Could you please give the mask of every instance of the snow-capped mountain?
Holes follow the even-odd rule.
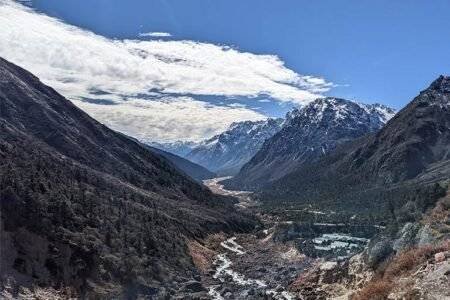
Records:
[[[450,76],[440,76],[426,89],[421,92],[379,131],[362,137],[356,142],[343,145],[336,151],[312,164],[306,165],[270,184],[258,195],[261,202],[266,204],[270,201],[275,208],[282,203],[296,208],[314,206],[332,210],[337,214],[342,213],[359,217],[370,215],[370,220],[386,220],[386,216],[395,212],[397,224],[406,223],[410,224],[424,213],[429,206],[434,206],[436,200],[445,194],[447,181],[450,177]],[[403,227],[401,236],[407,227]],[[414,241],[414,235],[409,240]]]
[[[271,138],[267,140],[261,148],[249,162],[243,166],[238,175],[231,181],[230,185],[248,188],[254,188],[277,179],[293,171],[303,164],[312,162],[331,151],[338,145],[352,140],[368,133],[377,131],[395,114],[395,110],[380,104],[374,104],[370,105],[337,98],[320,98],[301,108],[295,109],[287,114],[286,119],[281,130]]]
[[[200,144],[192,141],[185,141],[163,142],[143,141],[143,143],[144,143],[155,148],[177,155],[177,156],[184,157],[194,149],[195,147],[199,145]]]
[[[237,173],[244,163],[249,161],[252,157],[260,148],[266,139],[271,137],[280,130],[283,119],[268,119],[260,121],[246,121],[233,123],[226,131],[203,142],[189,153],[186,158],[211,170],[222,175],[229,175]]]

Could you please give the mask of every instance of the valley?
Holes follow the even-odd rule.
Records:
[[[434,16],[444,9],[427,10],[436,4],[379,5],[362,12],[363,3],[349,5],[295,1],[281,5],[276,1],[202,1],[195,3],[180,1],[95,1],[74,7],[63,1],[0,0],[0,205],[0,299],[13,300],[119,299],[139,300],[450,300],[450,78],[444,62],[449,60],[443,38],[450,27]],[[408,10],[417,5],[419,9],[407,19]],[[402,40],[409,29],[414,34]]]
[[[354,237],[347,233],[352,230],[342,224],[320,223],[313,224],[315,234],[308,229],[308,237],[301,238],[304,228],[298,219],[284,218],[262,212],[261,204],[252,199],[252,192],[227,190],[221,182],[231,177],[219,177],[203,181],[215,193],[226,195],[233,195],[240,200],[234,205],[242,211],[257,215],[261,223],[254,232],[229,236],[214,236],[205,243],[209,249],[214,250],[214,255],[209,256],[208,267],[202,275],[202,281],[208,290],[208,295],[217,300],[226,299],[298,299],[298,295],[289,291],[301,275],[315,267],[334,265],[353,254],[360,252],[367,246],[368,239],[361,237]],[[327,215],[326,213],[312,210],[311,214]]]
[[[217,253],[211,263],[211,271],[207,272],[205,279],[208,285],[208,294],[215,300],[238,298],[243,299],[255,299],[267,297],[274,299],[297,299],[286,289],[294,280],[296,275],[307,267],[311,260],[307,258],[296,250],[292,245],[274,243],[271,238],[276,223],[268,218],[262,218],[263,223],[257,232],[233,236],[222,241],[211,245]],[[258,213],[258,203],[249,201],[251,192],[226,190],[220,182],[230,177],[210,179],[203,182],[214,192],[225,195],[233,195],[240,200],[236,205],[239,209]]]

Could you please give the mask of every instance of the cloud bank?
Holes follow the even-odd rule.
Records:
[[[276,55],[257,55],[225,46],[191,41],[133,40],[110,39],[65,23],[59,20],[36,12],[30,8],[9,0],[0,0],[0,56],[28,69],[97,119],[115,129],[137,137],[162,141],[181,139],[196,140],[214,135],[236,121],[266,118],[262,114],[245,107],[212,105],[195,99],[196,95],[257,97],[264,94],[273,99],[301,104],[307,103],[331,88],[332,84],[321,78],[301,75],[287,68]]]

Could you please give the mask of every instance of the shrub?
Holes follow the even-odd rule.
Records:
[[[384,270],[378,269],[378,275],[354,296],[351,300],[364,300],[369,299],[371,300],[386,299],[390,292],[394,287],[396,279],[407,274],[409,272],[417,268],[421,264],[434,257],[436,253],[450,250],[450,242],[448,240],[439,245],[427,245],[420,247],[410,249],[397,254],[387,265]]]
[[[389,281],[383,279],[371,282],[358,292],[356,296],[352,297],[352,300],[380,300],[387,299],[388,296],[393,286]]]

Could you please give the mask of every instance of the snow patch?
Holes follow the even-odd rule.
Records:
[[[221,243],[221,246],[231,251],[237,253],[235,254],[241,255],[245,253],[242,246],[236,243],[236,237],[233,237]]]

